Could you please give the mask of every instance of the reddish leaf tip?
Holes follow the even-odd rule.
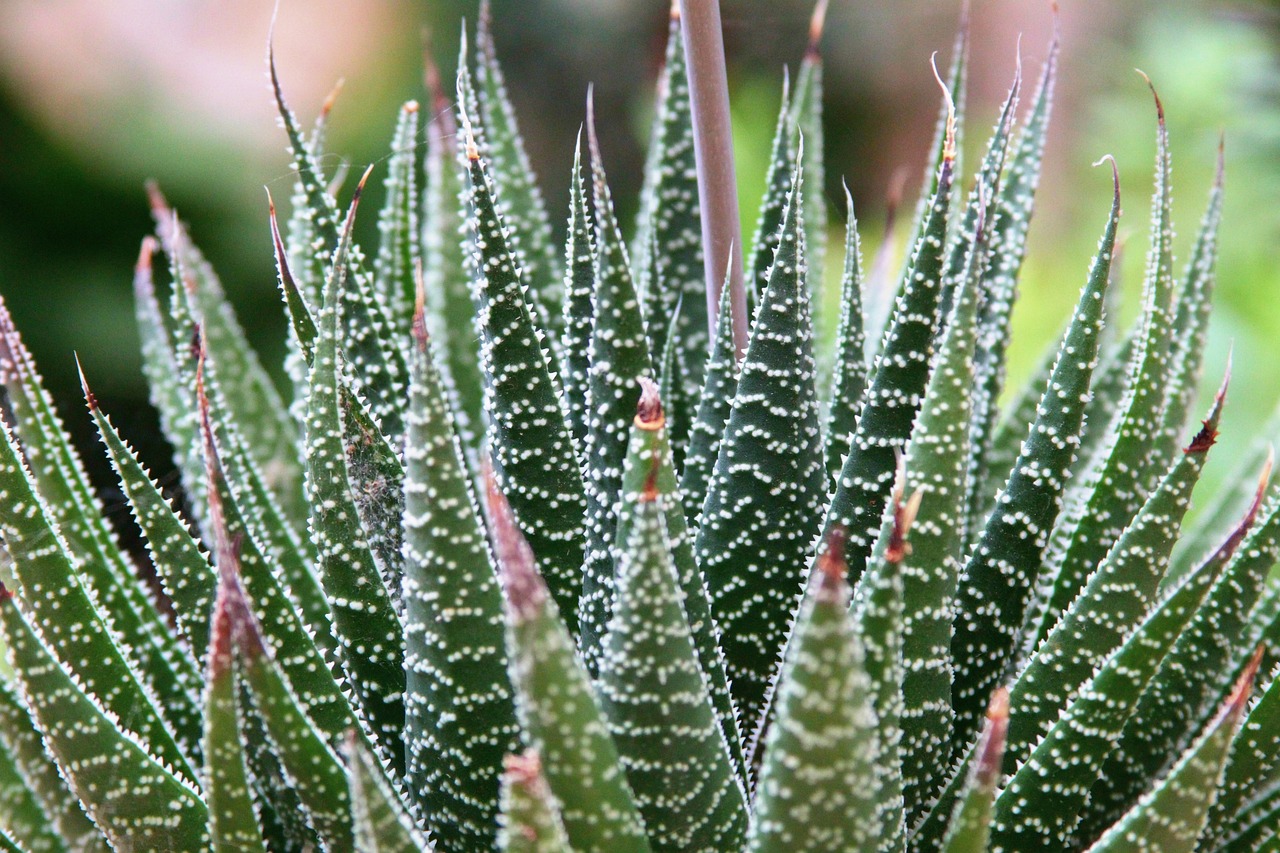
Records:
[[[486,500],[492,538],[507,600],[515,619],[526,621],[536,617],[549,596],[545,584],[537,571],[533,552],[519,529],[508,501],[500,490],[490,462],[486,460],[483,466]]]
[[[817,563],[819,578],[823,588],[835,590],[846,579],[848,567],[845,556],[847,540],[847,532],[844,526],[837,524],[828,533]]]
[[[994,787],[1000,779],[1008,729],[1010,704],[1008,688],[1001,686],[993,692],[988,708],[984,730],[975,769],[975,776],[978,783],[984,787]]]
[[[158,242],[153,236],[147,235],[142,239],[138,256],[135,266],[135,276],[147,276],[149,286],[152,273],[153,257],[158,247]]]
[[[1255,680],[1265,654],[1266,648],[1265,644],[1259,644],[1242,672],[1226,702],[1226,713],[1236,714],[1241,713],[1251,694]]]
[[[1193,438],[1191,442],[1184,450],[1185,454],[1207,452],[1215,443],[1219,434],[1217,429],[1231,376],[1232,360],[1229,353],[1223,380],[1215,396],[1212,408],[1207,419],[1202,421],[1202,427]]]
[[[0,601],[7,601],[12,599],[15,597],[15,593],[5,585],[3,581],[0,581]]]
[[[420,107],[419,103],[415,100],[408,100],[402,107],[402,111],[407,114],[417,113],[419,111]]]
[[[825,29],[825,24],[830,0],[818,0],[811,16],[808,35],[809,37],[806,55],[806,61],[817,62],[821,60],[821,42]]]
[[[670,7],[670,19],[674,21],[678,21],[681,19],[680,0],[672,0]]]
[[[646,431],[655,431],[662,428],[665,424],[665,416],[659,393],[658,385],[648,377],[640,377],[638,381],[641,387],[641,392],[637,405],[637,409],[634,421],[635,426]]]
[[[942,78],[937,66],[937,52],[935,51],[931,58],[931,65],[935,79],[942,91],[947,107],[947,116],[943,152],[943,159],[945,164],[953,164],[956,157],[956,108],[952,93]]]
[[[414,339],[420,353],[426,353],[429,339],[425,316],[425,289],[423,269],[421,258],[415,261],[415,301],[412,328]]]
[[[322,104],[319,116],[321,121],[325,121],[331,112],[345,84],[345,78],[339,78],[326,97]]]
[[[87,381],[83,368],[77,353],[74,356],[77,370],[88,409],[91,413],[99,411],[99,404]]]
[[[1165,121],[1165,113],[1162,101],[1149,75],[1140,69],[1135,69],[1143,78],[1147,84],[1153,96],[1157,110],[1158,121],[1162,130],[1164,129]]]

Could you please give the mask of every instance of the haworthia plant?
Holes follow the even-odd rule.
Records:
[[[1011,311],[1022,277],[1060,54],[1056,33],[1029,107],[1019,116],[1020,72],[974,170],[959,163],[969,37],[961,25],[901,277],[884,245],[866,267],[849,193],[836,318],[817,337],[811,316],[827,246],[820,41],[828,3],[818,0],[799,72],[785,77],[755,234],[732,233],[747,252],[741,290],[728,269],[717,315],[708,310],[703,253],[699,159],[724,140],[707,133],[708,82],[708,5],[674,3],[636,221],[608,183],[593,125],[573,153],[565,243],[555,243],[498,60],[501,30],[485,3],[462,48],[455,104],[428,60],[425,89],[398,112],[372,245],[352,229],[366,175],[349,195],[323,165],[332,95],[308,129],[289,111],[272,61],[272,83],[294,167],[291,211],[266,211],[288,334],[283,387],[249,344],[214,270],[158,189],[150,192],[157,234],[144,240],[133,278],[144,370],[182,489],[141,459],[84,382],[86,404],[129,511],[107,516],[87,475],[12,320],[0,305],[0,377],[7,405],[0,445],[0,850],[681,851],[1242,853],[1280,849],[1280,583],[1280,511],[1266,449],[1280,425],[1223,441],[1244,466],[1184,536],[1180,527],[1222,413],[1221,392],[1202,430],[1186,427],[1202,368],[1224,194],[1222,162],[1184,274],[1174,279],[1168,135],[1160,105],[1152,251],[1137,325],[1117,327],[1118,166],[1100,241],[1075,308],[1026,389],[1004,389]],[[730,306],[750,301],[755,315],[740,354]],[[114,522],[136,524],[147,547],[127,552]]]

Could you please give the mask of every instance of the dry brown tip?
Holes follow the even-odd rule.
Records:
[[[674,21],[678,21],[681,19],[680,0],[672,0],[669,13],[670,15],[670,19]]]
[[[513,614],[518,620],[525,621],[535,618],[547,600],[547,589],[537,570],[533,553],[523,534],[519,529],[509,503],[500,490],[490,462],[486,459],[482,469],[491,534],[508,604]]]
[[[170,218],[172,213],[168,202],[155,180],[146,180],[144,186],[148,199],[149,205],[155,218],[162,221]]]
[[[420,106],[416,100],[409,100],[402,107],[402,112],[409,114],[419,112]]]
[[[643,503],[651,503],[658,500],[660,493],[658,480],[662,467],[662,456],[655,451],[650,458],[650,466],[639,499]]]
[[[979,784],[985,787],[991,787],[997,784],[1001,775],[1009,718],[1009,692],[1003,685],[994,691],[988,707],[986,721],[975,773]]]
[[[657,431],[665,425],[665,416],[657,383],[647,377],[640,377],[638,381],[641,387],[641,392],[637,405],[637,409],[634,421],[635,427],[648,431]]]
[[[6,601],[15,597],[14,592],[7,587],[1,580],[0,583],[0,601]]]
[[[810,19],[806,57],[810,61],[820,61],[821,57],[820,47],[825,28],[825,23],[829,4],[829,0],[818,0]]]
[[[135,274],[140,275],[144,274],[150,277],[152,273],[153,261],[154,254],[158,247],[158,243],[154,237],[147,235],[142,239],[138,256],[135,266]]]
[[[1162,101],[1150,77],[1145,72],[1140,69],[1135,69],[1143,78],[1149,87],[1154,99],[1157,110],[1158,121],[1163,131],[1165,122],[1165,113]]]
[[[923,496],[923,490],[917,490],[905,503],[898,499],[894,511],[893,526],[885,553],[885,559],[892,563],[901,563],[911,552],[911,547],[908,538]]]
[[[425,288],[422,262],[420,258],[415,260],[415,303],[412,327],[413,336],[420,352],[426,353],[429,337],[425,319]]]
[[[953,164],[956,157],[956,107],[951,91],[943,80],[936,64],[937,52],[935,51],[931,58],[931,65],[935,79],[942,91],[947,107],[947,116],[943,152],[943,159],[945,164]]]
[[[1193,438],[1191,442],[1184,450],[1184,454],[1207,452],[1214,445],[1219,434],[1217,427],[1230,381],[1232,368],[1232,358],[1229,353],[1223,380],[1215,395],[1213,407],[1208,418],[1202,421],[1202,427]]]
[[[848,567],[845,556],[845,552],[847,540],[847,529],[842,525],[836,524],[827,534],[817,565],[823,586],[832,589],[837,588],[846,579]]]
[[[504,757],[504,770],[511,783],[526,787],[530,787],[538,783],[542,770],[540,757],[536,750],[529,749],[520,754],[512,754]]]
[[[320,121],[326,121],[333,108],[338,97],[343,89],[345,82],[344,78],[339,78],[326,97],[321,107],[320,114]]]
[[[1238,713],[1242,711],[1252,692],[1254,683],[1266,650],[1265,644],[1259,644],[1243,671],[1226,703],[1228,713]]]
[[[74,357],[87,406],[91,413],[98,411],[99,407],[96,397],[91,390],[88,383],[77,352]]]

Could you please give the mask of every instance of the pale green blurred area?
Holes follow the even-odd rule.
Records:
[[[76,349],[98,394],[132,439],[154,429],[140,374],[129,281],[138,242],[149,226],[142,181],[157,178],[219,270],[266,362],[278,365],[284,332],[266,226],[264,184],[282,201],[293,183],[266,85],[264,54],[273,5],[265,0],[117,0],[3,0],[0,20],[0,287],[75,428],[86,436],[71,352]],[[1217,306],[1204,385],[1214,387],[1234,344],[1233,391],[1211,477],[1227,466],[1280,396],[1280,29],[1275,6],[1243,0],[1062,1],[1062,78],[1011,353],[1011,381],[1025,377],[1057,334],[1079,291],[1110,202],[1110,172],[1090,165],[1106,153],[1119,161],[1124,192],[1126,323],[1136,310],[1146,247],[1155,129],[1155,107],[1135,66],[1150,74],[1166,103],[1174,156],[1178,257],[1184,261],[1211,181],[1219,133],[1226,133],[1227,194]],[[568,172],[588,82],[593,82],[607,163],[624,212],[633,210],[667,16],[666,0],[494,0],[495,32],[516,106],[554,220],[559,226],[566,209]],[[945,63],[959,14],[959,0],[832,0],[827,37],[827,196],[834,226],[828,272],[839,269],[844,177],[854,193],[868,262],[881,241],[887,195],[899,169],[907,176],[904,216],[911,212],[940,96],[928,64],[934,50]],[[275,33],[281,75],[293,106],[307,122],[338,77],[347,80],[333,115],[331,146],[357,168],[384,157],[399,102],[425,96],[420,84],[423,31],[450,80],[461,18],[475,19],[474,2],[282,0]],[[810,0],[723,0],[745,235],[752,232],[785,63],[795,69],[805,47]],[[1020,32],[1028,102],[1053,25],[1048,0],[973,0],[973,77],[964,160],[976,164],[1014,68]],[[166,456],[152,444],[149,458],[168,471]]]

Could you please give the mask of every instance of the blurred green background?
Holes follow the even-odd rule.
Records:
[[[89,460],[98,459],[75,377],[74,350],[104,406],[163,478],[173,470],[146,401],[132,316],[131,269],[140,239],[150,228],[142,181],[156,178],[220,273],[266,363],[279,364],[284,332],[267,229],[264,186],[286,199],[291,185],[285,142],[270,101],[263,58],[273,10],[269,0],[5,0],[0,5],[0,288]],[[1214,386],[1233,342],[1236,370],[1217,476],[1280,398],[1280,18],[1274,4],[1236,0],[1131,0],[1106,3],[1062,0],[1063,71],[1012,350],[1014,380],[1025,376],[1057,331],[1078,291],[1109,204],[1109,175],[1089,165],[1108,152],[1121,163],[1127,241],[1125,287],[1132,307],[1142,272],[1154,145],[1154,109],[1136,66],[1150,74],[1167,104],[1175,163],[1175,213],[1183,259],[1210,184],[1219,133],[1226,133],[1228,184],[1217,307],[1204,385]],[[494,0],[494,27],[511,92],[554,219],[566,210],[568,173],[588,83],[593,83],[606,160],[622,207],[633,210],[667,16],[667,0]],[[960,0],[832,0],[826,37],[828,197],[836,224],[844,219],[839,184],[846,177],[854,194],[868,254],[879,244],[888,192],[900,172],[914,195],[938,102],[928,57],[950,49]],[[308,121],[339,77],[346,82],[333,115],[330,147],[358,169],[384,157],[399,102],[420,97],[423,36],[450,73],[462,19],[475,16],[475,0],[281,1],[275,30],[279,67],[291,105]],[[722,0],[746,220],[754,221],[784,65],[794,68],[804,50],[811,0]],[[1034,81],[1053,26],[1049,0],[974,0],[968,160],[974,163],[1013,73],[1019,38],[1026,75]]]

